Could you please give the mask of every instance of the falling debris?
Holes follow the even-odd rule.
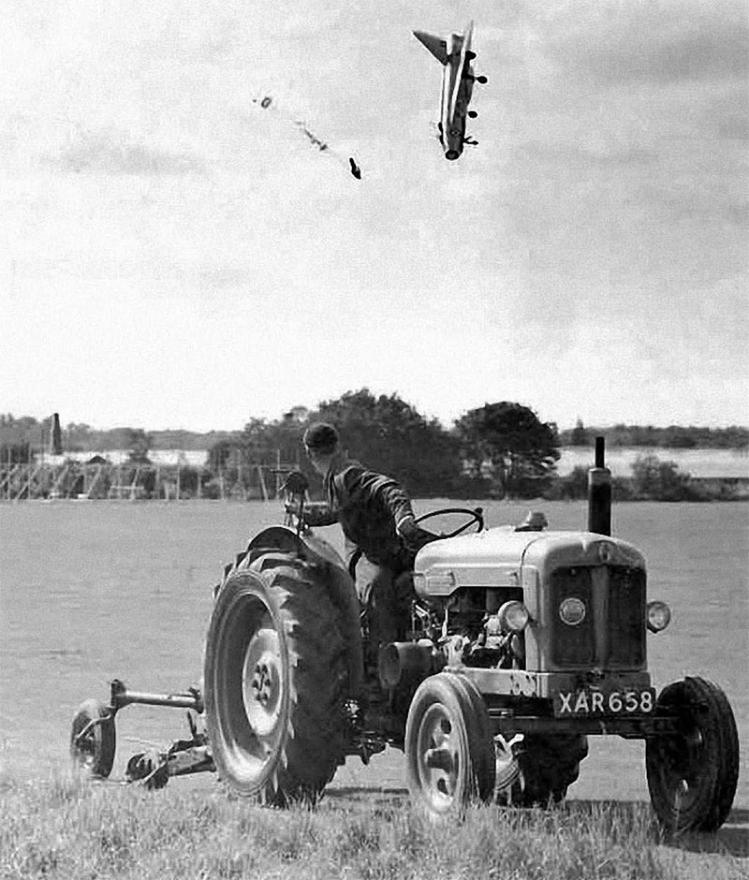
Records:
[[[300,131],[317,150],[333,158],[346,168],[347,158],[341,155],[331,147],[329,143],[313,132],[304,120],[296,119],[281,111],[277,103],[271,95],[266,95],[261,98],[253,98],[252,102],[264,110],[269,110],[281,116]],[[348,157],[348,167],[353,177],[358,180],[362,179],[361,169],[353,157]]]
[[[328,149],[328,145],[313,134],[306,126],[303,122],[297,120],[296,125],[301,128],[312,144],[318,147],[320,151],[324,151]]]

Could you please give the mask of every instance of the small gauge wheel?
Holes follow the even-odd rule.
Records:
[[[114,717],[110,709],[96,699],[90,699],[83,702],[75,713],[72,724],[70,742],[70,750],[73,761],[94,777],[107,778],[112,770],[116,747],[116,738]]]

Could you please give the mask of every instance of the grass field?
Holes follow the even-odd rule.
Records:
[[[165,790],[153,793],[115,783],[86,784],[66,775],[69,726],[74,708],[86,697],[108,698],[107,681],[118,676],[138,690],[178,690],[198,681],[203,638],[220,569],[260,527],[279,520],[274,504],[74,502],[0,506],[0,760],[0,804],[4,818],[0,834],[0,878],[110,878],[232,877],[645,878],[748,876],[749,790],[745,755],[733,812],[719,833],[671,843],[661,840],[650,819],[642,743],[597,736],[565,806],[550,813],[478,809],[448,835],[423,824],[409,812],[400,753],[389,750],[366,768],[352,758],[341,768],[318,810],[267,811],[232,797],[209,775],[172,781]],[[614,533],[642,548],[649,561],[650,597],[668,600],[675,614],[669,630],[649,640],[649,664],[657,688],[686,674],[700,674],[719,682],[732,701],[743,745],[749,728],[747,564],[747,505],[637,504],[614,508]],[[146,741],[164,744],[187,732],[179,712],[133,707],[118,715],[118,755],[113,778],[121,778],[123,762]],[[582,528],[585,522],[585,504],[540,502],[553,528]],[[500,503],[487,506],[489,526],[519,521],[529,506]],[[416,505],[421,511],[441,505],[432,501]],[[334,543],[339,540],[335,528],[325,531]]]
[[[352,807],[350,798],[330,796],[314,810],[302,806],[281,812],[253,806],[218,788],[208,795],[171,789],[150,793],[136,787],[83,783],[71,776],[42,781],[1,780],[5,817],[0,830],[0,878],[22,878],[156,880],[163,878],[250,878],[404,880],[409,878],[521,880],[580,880],[586,878],[669,880],[734,880],[744,875],[745,861],[731,854],[730,847],[714,836],[685,839],[675,844],[663,840],[643,805],[574,803],[558,809],[525,811],[478,807],[470,809],[462,823],[436,828],[423,820],[399,797],[380,792]]]

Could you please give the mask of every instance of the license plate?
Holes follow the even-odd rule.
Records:
[[[554,713],[556,717],[590,717],[642,715],[652,713],[655,706],[655,688],[613,690],[607,691],[590,688],[584,688],[574,691],[562,691],[553,697]]]

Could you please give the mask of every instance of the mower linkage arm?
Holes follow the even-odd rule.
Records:
[[[186,692],[170,694],[160,694],[128,690],[124,683],[117,678],[111,681],[111,693],[110,708],[113,714],[123,707],[132,704],[140,704],[169,707],[191,709],[200,714],[204,709],[202,696],[199,690],[195,688],[189,688]]]

